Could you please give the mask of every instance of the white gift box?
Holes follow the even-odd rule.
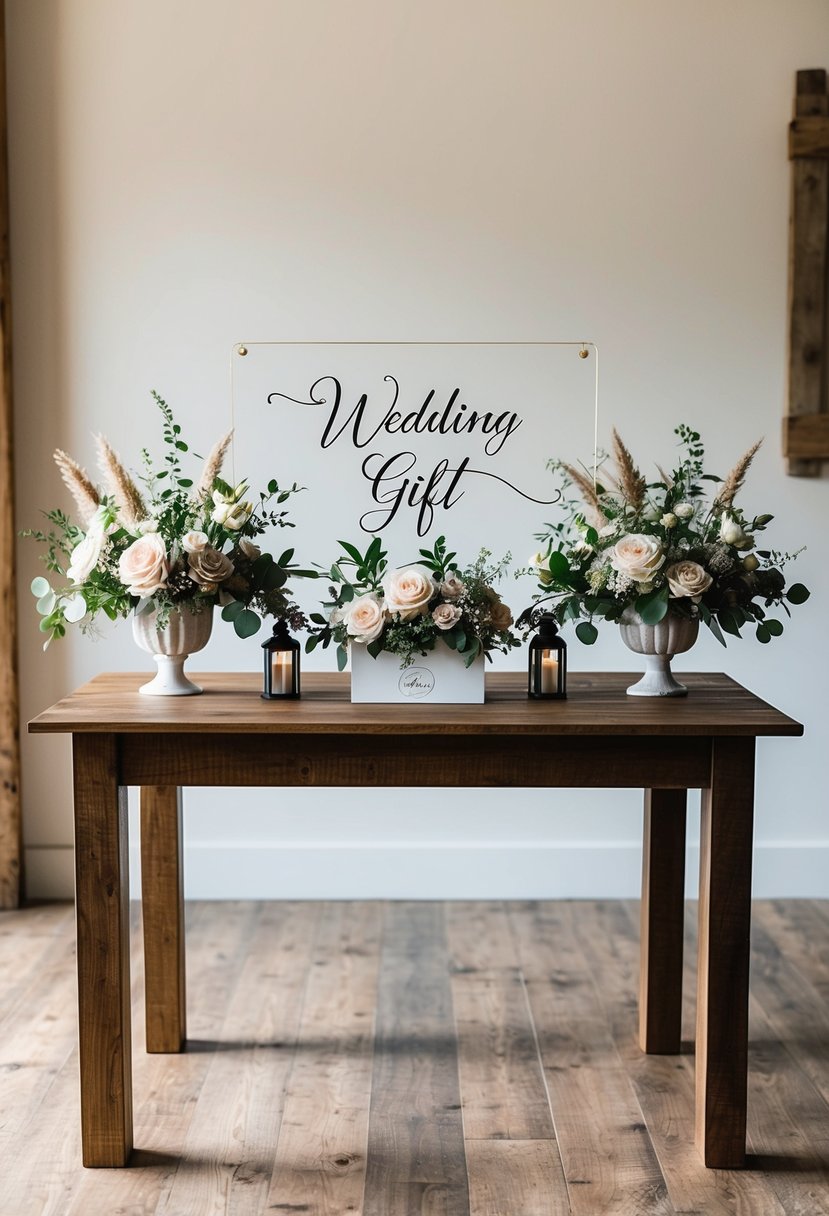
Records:
[[[418,655],[412,665],[402,669],[400,657],[384,651],[373,659],[362,644],[351,644],[351,702],[356,703],[403,703],[460,704],[483,703],[485,698],[485,661],[482,654],[467,668],[462,657],[439,641],[434,650],[423,656]]]

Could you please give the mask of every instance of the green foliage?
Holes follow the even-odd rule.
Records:
[[[617,623],[626,609],[633,608],[646,624],[656,625],[669,613],[701,620],[724,646],[727,634],[738,638],[748,624],[763,645],[782,634],[783,623],[766,617],[766,610],[774,606],[790,616],[790,607],[806,603],[810,592],[799,582],[787,589],[783,568],[799,554],[755,547],[758,539],[775,517],[767,512],[750,516],[734,503],[753,452],[736,465],[729,480],[705,471],[705,449],[700,433],[683,423],[675,429],[680,453],[671,471],[646,484],[645,494],[625,495],[623,474],[612,478],[602,472],[607,457],[600,454],[595,475],[585,465],[575,471],[553,459],[547,465],[560,482],[563,518],[545,524],[535,538],[543,547],[529,567],[515,574],[534,574],[537,585],[532,604],[519,616],[519,625],[528,625],[532,612],[543,604],[562,625],[573,621],[579,639],[589,645],[596,641],[595,618]],[[644,539],[644,551],[653,556],[644,574],[615,551],[617,543]],[[669,578],[671,571],[692,568],[691,588]],[[718,498],[725,488],[728,481],[727,497]]]

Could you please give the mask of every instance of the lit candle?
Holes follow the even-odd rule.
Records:
[[[272,690],[274,694],[291,694],[293,690],[292,683],[292,654],[287,651],[274,651],[272,655]]]
[[[541,692],[544,694],[553,694],[557,692],[558,688],[558,661],[553,652],[549,651],[542,651],[542,657],[541,680]]]

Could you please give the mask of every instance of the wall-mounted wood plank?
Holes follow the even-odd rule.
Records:
[[[22,840],[21,836],[16,605],[15,601],[16,575],[14,508],[13,413],[11,366],[11,313],[5,50],[5,3],[0,0],[0,572],[0,707],[0,908],[9,909],[18,906],[21,890]]]
[[[829,109],[825,71],[820,68],[797,72],[795,116],[790,132],[790,146],[799,148],[792,161],[792,194],[790,232],[788,422],[791,417],[818,415],[826,410],[827,374],[827,229],[829,225],[829,160],[821,153],[802,150],[820,144]],[[805,458],[793,451],[786,454],[788,473],[798,476],[820,476],[822,466],[820,458]]]
[[[790,416],[784,419],[783,441],[784,445],[784,455],[791,458],[829,460],[829,414]]]

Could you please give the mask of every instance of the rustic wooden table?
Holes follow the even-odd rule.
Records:
[[[181,841],[181,786],[407,786],[644,788],[645,798],[640,997],[640,1045],[645,1052],[675,1054],[680,1046],[686,790],[702,788],[698,993],[696,1047],[697,1143],[707,1166],[739,1168],[745,1159],[749,946],[755,739],[760,736],[802,734],[803,727],[723,675],[685,675],[690,691],[687,699],[665,701],[625,697],[630,674],[573,675],[567,702],[527,700],[523,675],[489,674],[485,706],[351,705],[347,676],[309,675],[300,701],[262,701],[254,674],[198,675],[206,695],[192,698],[149,698],[138,695],[143,674],[104,674],[32,720],[30,732],[73,734],[82,1133],[85,1166],[124,1166],[132,1148],[132,1088],[128,927],[128,834],[126,786],[141,786],[141,846],[148,1051],[179,1052],[186,1041]]]

